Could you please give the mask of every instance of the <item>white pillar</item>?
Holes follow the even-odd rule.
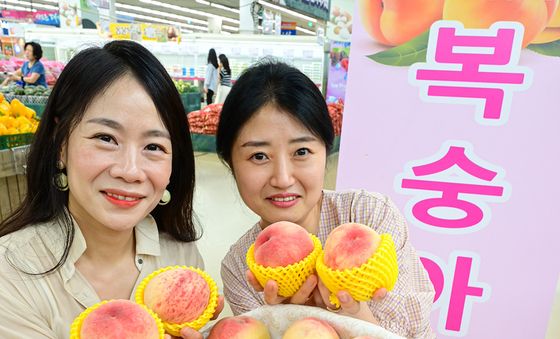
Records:
[[[239,22],[240,20],[239,33],[242,34],[255,34],[252,11],[251,13],[253,0],[239,0]]]

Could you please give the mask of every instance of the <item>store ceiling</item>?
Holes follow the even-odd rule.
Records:
[[[222,32],[237,33],[239,28],[239,0],[123,0],[115,0],[116,10],[119,15],[133,16],[136,22],[149,22],[169,24],[169,21],[180,23],[183,31],[203,32],[207,31],[209,16],[215,15],[222,17]],[[31,6],[39,10],[57,9],[59,0],[0,0],[0,8],[11,6]],[[317,27],[317,22],[313,19],[304,18],[284,12],[275,11],[281,14],[283,21],[296,22],[298,27],[297,34],[314,35]],[[260,0],[265,9],[271,9],[266,3],[272,3],[276,0]],[[314,21],[311,26],[309,26],[310,21]]]

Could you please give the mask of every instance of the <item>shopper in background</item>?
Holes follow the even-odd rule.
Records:
[[[207,105],[212,104],[213,102],[213,97],[216,91],[218,83],[218,66],[219,68],[217,56],[215,49],[211,48],[208,53],[207,61],[207,65],[204,84],[204,91],[206,95],[206,101]]]
[[[26,59],[29,60],[23,63],[22,67],[17,70],[6,78],[0,86],[5,86],[11,81],[15,81],[23,86],[30,85],[41,85],[47,88],[44,65],[39,61],[42,57],[43,53],[41,45],[35,42],[27,42],[24,46],[24,54]]]
[[[338,192],[323,190],[326,161],[334,139],[334,131],[325,101],[315,84],[299,70],[283,63],[266,61],[247,69],[235,83],[222,109],[217,134],[217,154],[230,167],[243,201],[254,212],[260,216],[260,220],[232,246],[223,261],[221,271],[225,296],[234,314],[246,312],[265,304],[291,303],[313,305],[324,308],[335,308],[328,300],[329,292],[315,274],[309,277],[299,291],[289,299],[277,296],[278,285],[271,279],[263,289],[249,270],[244,255],[261,230],[273,223],[284,220],[296,223],[317,236],[324,244],[329,233],[339,224],[353,222],[369,225],[379,233],[390,233],[395,241],[399,267],[398,281],[390,293],[383,288],[378,290],[370,302],[357,302],[345,291],[340,291],[337,295],[341,302],[339,313],[378,324],[388,330],[409,338],[436,338],[429,324],[431,307],[435,293],[429,278],[409,240],[408,229],[404,218],[387,196],[362,190]]]
[[[220,81],[218,93],[216,103],[224,103],[225,100],[231,89],[232,84],[231,79],[231,70],[227,56],[224,54],[220,54],[218,58],[219,58],[219,77]]]
[[[107,299],[133,299],[135,289],[140,281],[155,270],[170,265],[184,265],[203,268],[204,263],[195,243],[200,236],[195,226],[193,212],[193,192],[195,184],[195,164],[189,131],[180,97],[166,70],[150,52],[139,44],[131,41],[113,41],[102,47],[88,48],[72,58],[61,74],[49,98],[44,114],[29,152],[27,174],[28,193],[20,207],[0,225],[0,333],[2,338],[68,338],[71,323],[85,308]],[[186,328],[182,333],[184,338],[203,338],[199,332]],[[217,314],[224,305],[221,298]]]

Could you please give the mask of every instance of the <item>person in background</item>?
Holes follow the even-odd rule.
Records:
[[[204,263],[195,242],[201,236],[194,223],[193,198],[195,183],[195,164],[189,129],[179,94],[163,65],[146,49],[135,41],[115,40],[103,46],[85,49],[71,59],[61,74],[48,100],[44,114],[30,149],[27,164],[27,195],[17,210],[0,224],[0,338],[68,338],[72,321],[88,307],[107,299],[133,299],[137,286],[147,275],[160,268],[172,265],[183,265],[204,268]],[[180,334],[185,338],[202,339],[202,334],[185,327]],[[221,311],[224,299],[220,299],[216,315]]]
[[[231,79],[231,70],[227,56],[224,54],[220,54],[218,58],[219,58],[219,74],[220,84],[219,88],[216,103],[224,103],[225,100],[231,89],[232,84]]]
[[[218,86],[218,66],[219,68],[217,56],[215,49],[211,48],[208,53],[207,61],[207,65],[204,84],[204,92],[206,95],[206,101],[207,105],[212,104],[214,95]]]
[[[5,86],[11,81],[15,81],[19,83],[23,86],[30,85],[41,85],[47,88],[44,65],[39,61],[42,57],[43,53],[41,45],[35,42],[27,42],[24,46],[24,55],[27,60],[23,63],[22,67],[17,70],[6,78],[0,86]]]
[[[222,262],[221,271],[225,296],[234,314],[240,314],[267,304],[291,303],[316,306],[373,323],[407,338],[436,338],[430,326],[430,313],[435,294],[433,286],[409,238],[409,232],[405,219],[391,200],[384,195],[363,190],[331,191],[323,189],[327,157],[333,145],[334,131],[325,100],[315,84],[299,70],[284,63],[267,60],[249,68],[238,78],[222,108],[216,138],[217,155],[230,167],[242,200],[261,219],[232,246]],[[340,224],[353,222],[368,225],[380,233],[390,233],[395,243],[400,274],[394,288],[390,293],[384,287],[376,291],[372,300],[367,302],[356,302],[347,291],[338,291],[337,296],[341,302],[341,308],[337,309],[330,303],[328,290],[316,275],[311,275],[299,290],[290,298],[278,297],[278,284],[270,279],[263,289],[248,268],[245,258],[248,249],[262,229],[277,221],[288,221],[298,224],[319,238],[323,246],[329,233]]]

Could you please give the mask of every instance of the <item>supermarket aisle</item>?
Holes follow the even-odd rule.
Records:
[[[204,234],[198,245],[204,259],[207,272],[216,280],[220,293],[223,289],[220,274],[220,263],[230,246],[258,220],[257,216],[245,206],[239,195],[234,181],[228,170],[218,159],[215,153],[196,153],[196,187],[194,209],[200,222],[204,229]],[[325,187],[330,189],[334,188],[338,153],[328,157],[327,171]],[[231,311],[227,305],[221,316],[231,315]]]

